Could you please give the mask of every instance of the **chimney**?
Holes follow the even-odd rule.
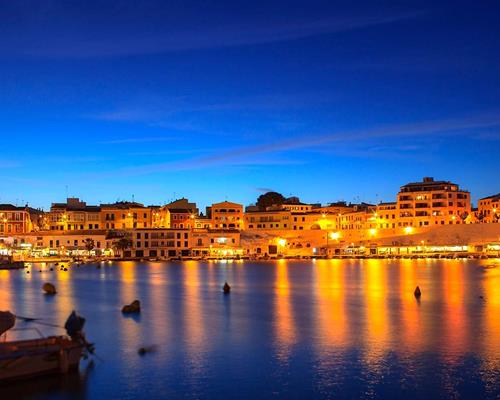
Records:
[[[424,177],[423,180],[424,184],[425,183],[433,182],[434,180],[434,178],[432,177]]]

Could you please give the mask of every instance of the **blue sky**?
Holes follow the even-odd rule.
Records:
[[[105,2],[14,1],[0,3],[0,129],[3,150],[0,162],[0,202],[26,203],[43,208],[72,194],[92,203],[134,199],[149,204],[160,204],[184,195],[203,206],[226,198],[249,205],[264,191],[272,189],[311,202],[329,202],[338,200],[375,202],[393,200],[400,185],[427,176],[455,181],[473,193],[473,200],[500,191],[500,44],[499,3],[495,1],[468,2],[454,1],[338,1],[195,2],[183,1]]]

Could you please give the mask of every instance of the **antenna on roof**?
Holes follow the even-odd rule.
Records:
[[[135,202],[135,196],[136,195],[132,194],[132,202]]]
[[[65,190],[66,200],[68,197],[68,185],[65,185]]]

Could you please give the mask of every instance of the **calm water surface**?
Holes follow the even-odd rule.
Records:
[[[431,399],[436,398],[500,398],[500,260],[358,260],[319,260],[315,261],[297,261],[213,263],[194,262],[172,263],[146,263],[122,262],[69,268],[68,272],[48,270],[48,266],[33,266],[32,273],[0,271],[0,309],[13,311],[19,315],[41,317],[45,322],[62,325],[73,308],[87,318],[86,332],[103,361],[82,362],[80,373],[61,378],[40,379],[30,383],[0,388],[0,399],[16,398],[149,399],[169,398],[202,399],[236,398],[240,399],[379,398]],[[138,298],[144,309],[138,318],[125,317],[120,313],[121,306]],[[44,296],[40,288],[45,281],[54,282],[59,292],[55,297]],[[156,351],[141,357],[137,354],[138,347],[156,345]],[[232,294],[222,295],[221,288],[226,280],[232,285]],[[420,302],[413,297],[415,285],[420,285],[423,294]],[[45,334],[61,333],[59,329],[39,326]],[[32,327],[34,323],[21,323],[17,327]],[[13,339],[25,333],[8,334]]]

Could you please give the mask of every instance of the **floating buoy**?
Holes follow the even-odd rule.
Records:
[[[414,292],[414,296],[417,298],[420,298],[421,296],[421,291],[419,287],[420,286],[417,286]]]
[[[68,268],[65,268],[62,270],[67,271],[68,271]]]
[[[155,351],[156,350],[156,346],[143,346],[145,347],[140,347],[138,350],[138,354],[141,355],[141,356],[147,354],[145,353],[150,353]]]
[[[51,266],[50,271],[53,271],[53,267],[52,268]]]
[[[26,271],[27,274],[30,274],[30,271]]]
[[[134,300],[133,302],[128,305],[123,306],[122,311],[122,313],[128,314],[129,313],[140,313],[141,309],[140,301],[138,300]]]
[[[231,290],[231,288],[227,282],[226,281],[223,287],[223,290],[224,294],[229,294]]]
[[[54,285],[50,283],[44,283],[44,284],[42,287],[43,291],[47,294],[50,295],[54,295],[57,293]]]

